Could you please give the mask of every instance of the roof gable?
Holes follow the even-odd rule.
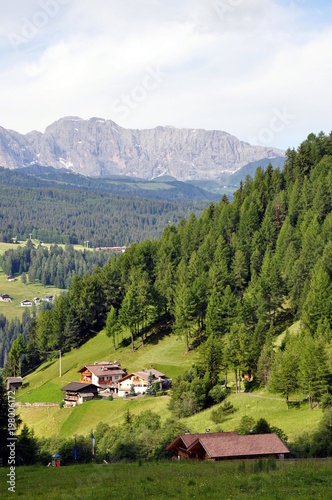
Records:
[[[79,392],[84,391],[85,393],[87,389],[94,390],[94,389],[98,389],[98,386],[94,384],[78,382],[72,382],[61,388],[62,391],[70,391]]]
[[[81,373],[87,370],[91,372],[93,374],[98,377],[103,376],[108,374],[121,375],[125,375],[125,371],[121,369],[120,365],[118,363],[102,362],[101,363],[89,364],[84,365],[83,367],[78,370],[78,373]]]
[[[288,454],[289,450],[276,434],[265,434],[247,435],[243,436],[236,433],[216,433],[208,434],[204,434],[196,435],[196,439],[187,447],[187,451],[189,452],[202,447],[210,458],[248,456],[255,456],[275,454]]]

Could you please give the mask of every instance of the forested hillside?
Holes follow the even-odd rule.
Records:
[[[176,223],[183,217],[188,217],[193,212],[199,215],[212,199],[216,196],[196,187],[175,181],[160,183],[136,182],[132,179],[125,180],[107,179],[103,183],[74,174],[51,171],[47,174],[43,168],[31,170],[34,174],[28,175],[20,171],[12,171],[0,167],[0,241],[9,242],[13,239],[26,240],[32,232],[32,237],[48,243],[82,244],[89,239],[91,246],[126,246],[135,241],[159,237],[167,223]]]
[[[66,245],[65,248],[57,245],[51,245],[49,250],[46,246],[39,245],[36,249],[29,239],[27,243],[24,247],[18,246],[16,250],[12,249],[5,251],[3,255],[0,255],[0,266],[7,275],[24,274],[24,279],[30,283],[41,282],[43,286],[54,285],[58,288],[62,289],[69,288],[72,278],[77,275],[82,277],[85,274],[91,274],[96,266],[102,267],[113,254],[109,251],[98,252],[88,250],[80,251],[74,250],[73,245]]]
[[[176,226],[167,225],[160,240],[134,244],[118,259],[113,259],[102,269],[97,269],[91,276],[75,277],[66,296],[59,298],[51,311],[42,311],[29,335],[26,361],[30,366],[45,358],[47,349],[68,349],[80,345],[106,325],[107,332],[116,346],[121,327],[129,328],[132,338],[140,337],[143,346],[146,331],[153,322],[171,321],[175,330],[186,337],[188,349],[200,349],[200,360],[192,370],[174,383],[173,409],[179,416],[193,413],[220,400],[226,374],[232,373],[238,390],[244,375],[248,379],[247,386],[257,383],[269,384],[287,400],[295,390],[308,399],[310,409],[318,401],[326,402],[331,387],[332,289],[332,139],[322,133],[317,136],[312,134],[297,150],[288,150],[283,172],[269,166],[264,173],[259,167],[253,180],[250,176],[235,194],[233,203],[224,198],[219,204],[209,206],[198,220],[194,214]],[[276,336],[298,318],[302,322],[299,336],[286,335],[280,349],[273,348]]]

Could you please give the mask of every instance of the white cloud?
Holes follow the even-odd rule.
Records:
[[[2,126],[25,132],[35,129],[42,130],[53,121],[63,116],[76,115],[86,118],[98,116],[113,120],[126,127],[144,128],[167,124],[176,126],[226,130],[244,140],[257,136],[262,129],[269,127],[275,109],[284,110],[295,116],[282,131],[273,134],[273,145],[284,147],[296,145],[309,131],[329,130],[328,117],[331,113],[330,94],[332,75],[330,57],[332,34],[326,26],[317,27],[314,21],[303,22],[303,7],[287,6],[273,0],[223,0],[217,3],[212,0],[173,0],[166,2],[159,0],[93,0],[67,0],[24,46],[13,49],[8,38],[9,33],[22,34],[22,19],[33,20],[42,3],[16,0],[15,4],[25,5],[23,11],[14,8],[14,3],[5,2],[0,44],[2,76],[0,84]],[[150,70],[158,67],[164,75],[156,85],[145,86]],[[127,113],[116,113],[113,102],[123,103],[124,95],[133,99]]]

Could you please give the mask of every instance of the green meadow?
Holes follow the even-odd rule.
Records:
[[[32,301],[35,296],[41,297],[45,295],[52,295],[57,296],[64,291],[49,285],[46,287],[38,283],[25,284],[21,282],[21,277],[17,277],[14,282],[7,282],[7,277],[0,267],[0,294],[8,294],[12,299],[12,303],[0,302],[0,314],[2,314],[9,320],[17,317],[21,319],[25,308],[20,305],[21,301],[26,299]]]
[[[265,461],[244,462],[203,462],[173,461],[156,463],[132,464],[123,463],[98,465],[94,464],[80,465],[56,468],[50,467],[16,467],[16,485],[15,494],[8,491],[7,476],[8,468],[0,469],[0,498],[18,497],[24,499],[70,500],[74,499],[99,500],[114,498],[121,500],[154,499],[204,499],[215,500],[232,499],[247,500],[257,499],[261,500],[308,499],[331,499],[332,483],[332,460],[310,460],[306,461],[287,461],[270,464],[270,469]]]
[[[6,276],[1,267],[0,268],[0,294],[8,294],[13,299],[11,303],[0,302],[0,314],[2,314],[9,320],[17,317],[21,319],[25,308],[20,305],[21,301],[26,300],[31,300],[36,296],[52,295],[56,296],[65,291],[52,286],[45,287],[40,283],[28,283],[26,284],[22,283],[20,276],[16,276],[16,280],[13,282],[7,282]],[[20,242],[16,244],[0,242],[0,255],[1,255],[10,249],[16,250],[20,246],[24,246],[26,242]],[[74,245],[74,250],[84,250],[83,245]],[[36,240],[31,240],[36,246],[40,243]],[[45,244],[45,246],[49,248],[52,244]],[[65,247],[65,245],[57,245],[60,246]]]

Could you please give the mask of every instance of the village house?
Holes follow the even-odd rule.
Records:
[[[38,297],[34,297],[33,300],[36,305],[39,305],[41,303],[41,299]]]
[[[54,296],[52,295],[47,295],[43,296],[41,300],[45,302],[53,302],[54,300]]]
[[[87,364],[78,370],[78,373],[82,373],[81,374],[80,382],[86,383],[90,383],[95,384],[104,389],[111,389],[113,393],[118,391],[118,380],[125,376],[126,372],[120,368],[120,364],[115,361],[114,363],[104,361],[102,362],[96,362],[93,364]]]
[[[98,396],[98,387],[95,385],[90,383],[72,382],[60,389],[64,392],[64,400],[65,406],[75,406],[89,400],[96,399]]]
[[[222,460],[239,459],[244,460],[248,459],[267,458],[273,457],[277,459],[283,459],[290,453],[287,447],[276,434],[260,434],[240,435],[236,432],[224,432],[211,433],[207,432],[203,434],[194,434],[186,433],[181,435],[168,445],[166,449],[172,452],[179,459],[183,458],[187,459],[202,460],[210,460],[217,461]]]
[[[7,302],[12,302],[12,300],[10,296],[6,294],[1,294],[0,297],[0,301]]]
[[[24,307],[31,307],[32,305],[32,301],[28,300],[24,300],[21,302],[21,306]]]
[[[15,281],[15,276],[11,275],[9,275],[8,277],[7,275],[7,280],[8,282],[12,282]]]
[[[134,390],[135,394],[144,394],[148,387],[150,372],[152,376],[152,383],[154,384],[159,383],[160,390],[164,390],[170,386],[171,380],[167,378],[164,374],[155,369],[151,367],[150,369],[144,369],[141,371],[131,373],[125,376],[118,381],[118,396],[123,397],[129,395],[132,385]]]

